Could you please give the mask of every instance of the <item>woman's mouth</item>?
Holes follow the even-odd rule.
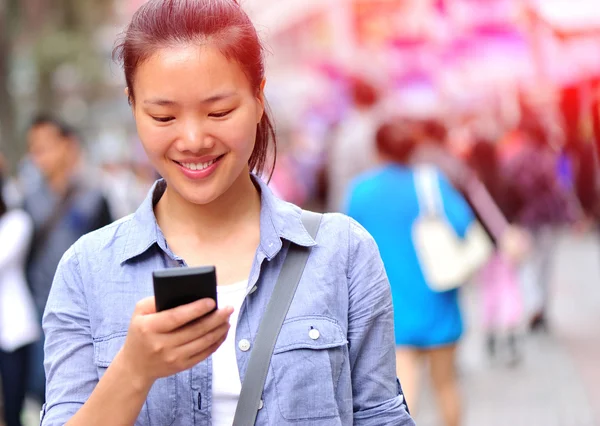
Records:
[[[188,178],[195,179],[202,179],[207,177],[211,175],[215,171],[225,154],[222,155],[211,160],[207,162],[183,162],[173,161],[178,165],[182,171]]]
[[[218,157],[208,162],[202,163],[178,163],[182,166],[187,169],[194,171],[200,171],[206,169],[216,162],[220,157]]]

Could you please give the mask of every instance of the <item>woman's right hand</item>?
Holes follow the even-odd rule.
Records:
[[[211,355],[225,340],[230,327],[229,320],[234,308],[229,307],[210,313],[215,307],[215,302],[211,299],[205,299],[162,312],[156,312],[154,296],[137,302],[129,328],[125,344],[117,356],[127,369],[147,387],[151,386],[155,380],[172,375],[191,368]]]

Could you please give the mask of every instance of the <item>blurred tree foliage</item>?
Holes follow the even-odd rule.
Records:
[[[34,86],[32,104],[35,111],[59,111],[64,91],[76,92],[84,101],[89,102],[103,92],[103,70],[107,60],[102,51],[98,31],[112,16],[113,0],[0,0],[0,129],[2,137],[2,149],[13,162],[21,155],[24,149],[23,144],[15,143],[19,138],[17,122],[20,100],[11,86],[11,73],[20,71],[15,66],[15,61],[19,58],[32,65],[34,69],[32,85]],[[24,117],[25,122],[30,117]]]

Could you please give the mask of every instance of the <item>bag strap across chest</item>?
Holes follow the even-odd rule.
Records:
[[[259,409],[263,390],[272,356],[278,336],[297,289],[311,251],[310,247],[304,247],[292,244],[289,249],[276,284],[260,324],[250,357],[237,406],[233,426],[253,426]],[[302,211],[302,222],[313,239],[315,239],[323,216],[314,212]]]

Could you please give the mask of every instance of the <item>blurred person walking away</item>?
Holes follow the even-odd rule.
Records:
[[[351,79],[350,90],[352,105],[350,110],[340,124],[331,143],[328,156],[328,182],[329,186],[327,207],[328,211],[341,211],[344,206],[344,197],[353,178],[375,166],[376,162],[376,154],[373,143],[377,129],[377,118],[375,114],[375,108],[379,101],[379,93],[373,85],[363,78],[356,77]]]
[[[457,289],[439,293],[430,288],[420,264],[413,238],[413,225],[422,214],[416,183],[416,171],[406,165],[409,160],[418,137],[414,127],[398,121],[383,125],[376,133],[376,145],[380,163],[376,168],[357,177],[350,190],[347,203],[348,214],[362,224],[376,240],[391,284],[395,315],[395,327],[397,372],[404,388],[407,401],[413,413],[418,404],[421,365],[424,361],[428,362],[433,385],[445,426],[456,426],[460,424],[461,404],[455,363],[457,344],[463,332],[463,325]],[[449,224],[462,239],[475,218],[466,201],[440,172],[436,176],[444,212]]]
[[[41,173],[43,180],[37,188],[31,188],[24,198],[24,208],[31,216],[35,225],[34,238],[27,264],[27,277],[34,299],[40,323],[59,261],[68,248],[83,235],[111,223],[111,217],[107,201],[100,190],[92,186],[86,175],[86,166],[82,159],[82,152],[79,140],[74,130],[58,120],[49,116],[39,116],[32,121],[28,131],[28,142],[29,156],[33,164]],[[44,354],[43,349],[44,340],[43,336],[33,347],[31,357],[29,392],[43,404],[45,398],[45,377],[43,365]]]
[[[4,185],[4,178],[0,172],[0,380],[3,409],[4,426],[21,426],[21,414],[25,399],[29,350],[29,346],[39,338],[41,332],[33,300],[25,279],[25,264],[33,232],[33,224],[29,216],[22,210],[8,208],[3,195]]]
[[[486,333],[487,352],[493,360],[501,353],[506,353],[508,365],[516,365],[520,360],[521,354],[518,345],[518,333],[523,319],[523,298],[518,270],[519,262],[523,256],[515,256],[511,255],[515,250],[509,251],[506,247],[496,244],[496,250],[494,255],[483,269],[479,275],[478,280],[482,287],[483,305],[483,326]],[[470,152],[470,164],[473,169],[507,219],[512,223],[514,220],[516,207],[510,184],[503,173],[500,160],[494,142],[486,140],[478,140]],[[522,254],[527,250],[529,241],[525,237],[515,242]],[[527,235],[522,230],[520,235]]]
[[[556,231],[562,225],[580,223],[584,218],[584,214],[576,195],[559,177],[559,154],[550,145],[547,132],[539,118],[533,112],[524,110],[518,132],[522,140],[521,149],[512,155],[507,162],[506,167],[509,178],[513,184],[515,196],[515,218],[517,223],[530,231],[533,237],[532,254],[524,264],[522,271],[525,291],[526,313],[529,317],[531,330],[547,330],[547,311],[549,303],[549,285],[552,263],[556,242]]]

